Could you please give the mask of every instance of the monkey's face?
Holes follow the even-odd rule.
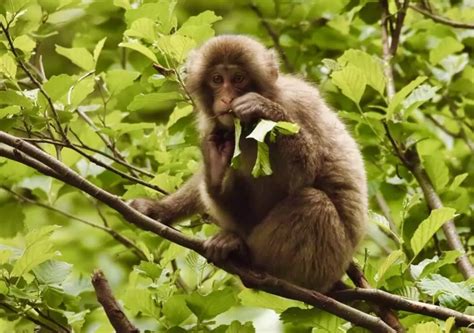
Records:
[[[213,99],[212,106],[212,111],[219,122],[227,127],[233,127],[233,117],[231,113],[231,104],[234,99],[250,91],[251,81],[247,72],[237,65],[229,65],[219,64],[211,69],[208,79],[208,84],[212,92]]]

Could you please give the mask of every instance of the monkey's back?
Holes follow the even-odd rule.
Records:
[[[314,148],[313,152],[317,167],[314,176],[314,187],[323,191],[330,197],[352,237],[353,246],[357,245],[365,232],[367,221],[367,183],[363,159],[357,144],[335,112],[328,107],[317,88],[301,79],[293,76],[282,75],[277,82],[283,98],[281,102],[288,110],[295,110],[294,118],[299,125],[306,130],[312,140],[311,144]]]

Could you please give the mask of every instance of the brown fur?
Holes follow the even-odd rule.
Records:
[[[250,260],[254,266],[297,284],[323,292],[327,291],[342,277],[365,230],[367,210],[367,197],[366,178],[362,159],[357,145],[335,113],[328,108],[315,87],[294,76],[278,74],[278,64],[275,54],[251,38],[240,36],[220,36],[210,40],[194,53],[189,59],[186,85],[197,101],[200,126],[203,143],[219,130],[234,130],[217,122],[213,114],[212,106],[213,96],[205,82],[210,69],[217,64],[230,64],[242,66],[252,76],[255,87],[252,92],[237,98],[233,105],[236,111],[247,100],[247,106],[237,116],[241,117],[246,112],[258,114],[262,118],[291,121],[300,125],[301,129],[297,135],[277,137],[277,142],[269,146],[273,175],[255,179],[250,175],[256,154],[256,144],[250,140],[241,140],[242,164],[238,171],[227,166],[219,188],[209,188],[209,173],[214,163],[208,156],[208,152],[203,144],[204,169],[181,189],[158,203],[140,200],[131,205],[156,218],[163,216],[168,221],[191,213],[206,212],[224,229],[222,235],[206,242],[215,258],[223,259],[228,253],[238,248],[237,243],[229,239],[241,239],[250,251]],[[216,248],[222,250],[216,254]]]

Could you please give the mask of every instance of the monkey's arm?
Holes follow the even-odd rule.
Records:
[[[312,140],[304,124],[300,124],[300,132],[294,135],[279,135],[274,145],[278,151],[279,161],[285,164],[284,168],[289,180],[290,192],[299,188],[312,185],[319,168],[322,157],[317,155],[322,152],[312,146],[317,143]],[[243,122],[251,122],[260,119],[266,119],[274,121],[283,121],[296,122],[292,115],[279,104],[257,93],[248,93],[235,99],[232,104],[232,109],[235,115]]]
[[[136,199],[131,202],[130,206],[138,210],[142,213],[152,218],[160,220],[161,223],[170,224],[180,218],[199,213],[203,213],[205,209],[201,199],[199,188],[204,178],[204,176],[201,170],[192,177],[181,187],[174,193],[167,196],[161,200],[141,199]]]

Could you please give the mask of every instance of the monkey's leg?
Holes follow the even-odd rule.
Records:
[[[238,259],[245,259],[244,256],[248,255],[247,248],[244,241],[241,237],[234,233],[229,231],[222,231],[217,234],[211,238],[205,241],[204,246],[206,251],[206,255],[211,262],[218,263],[223,261],[227,259],[230,255],[235,254]]]
[[[352,257],[353,249],[346,230],[338,215],[337,210],[327,195],[322,191],[312,188],[304,188],[283,200],[274,207],[263,221],[254,228],[246,241],[249,248],[252,261],[255,267],[304,287],[324,292],[328,291],[343,275]]]
[[[205,210],[200,194],[199,186],[203,182],[204,176],[201,171],[199,172],[192,177],[180,188],[174,193],[167,196],[161,200],[143,199],[136,199],[131,202],[130,206],[138,210],[142,213],[152,218],[160,220],[162,223],[169,224],[180,218],[199,213],[203,213]]]

